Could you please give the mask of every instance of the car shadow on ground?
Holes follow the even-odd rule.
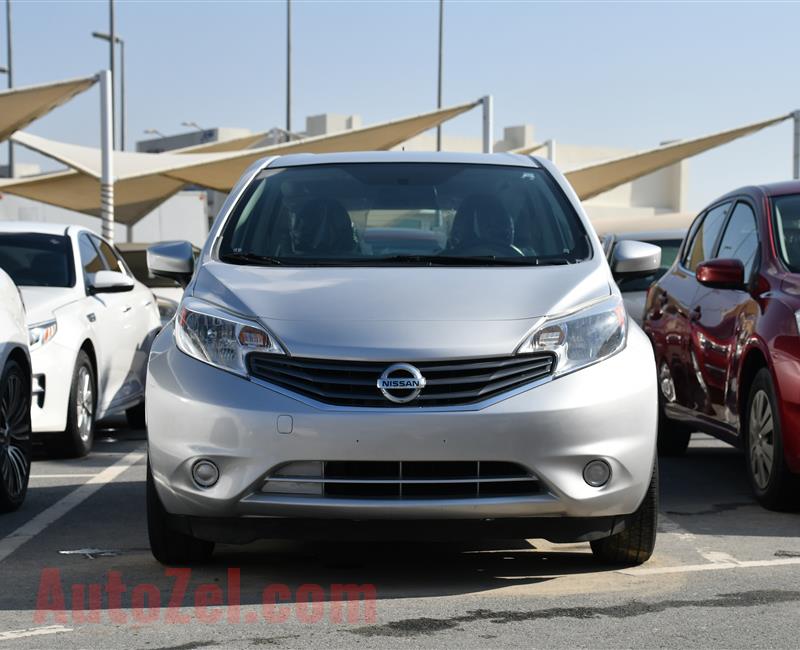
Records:
[[[696,433],[686,455],[678,458],[660,458],[661,512],[686,531],[694,534],[750,536],[794,537],[800,534],[800,513],[796,510],[781,512],[769,511],[760,506],[754,497],[748,478],[744,455],[741,450]]]

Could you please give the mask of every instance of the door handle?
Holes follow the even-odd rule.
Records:
[[[127,305],[122,308],[123,313],[128,313],[133,308],[129,305]]]
[[[690,319],[693,323],[697,321],[701,318],[702,314],[702,310],[700,306],[698,305],[691,311],[690,315]]]

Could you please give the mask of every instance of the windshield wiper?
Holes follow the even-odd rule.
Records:
[[[265,256],[250,252],[231,252],[219,256],[222,261],[244,264],[261,265],[281,265],[284,263],[279,259],[272,256]]]
[[[530,257],[500,257],[492,255],[460,256],[456,255],[396,255],[392,256],[373,258],[378,262],[417,264],[432,266],[534,266],[553,264],[569,264],[569,260],[562,258],[553,259]]]

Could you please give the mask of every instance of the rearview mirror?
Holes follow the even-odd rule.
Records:
[[[744,268],[742,262],[737,259],[715,259],[698,264],[696,271],[696,280],[702,284],[711,288],[724,289],[744,289]]]
[[[184,288],[188,285],[194,270],[194,256],[192,246],[188,241],[174,241],[172,242],[163,242],[149,247],[146,254],[148,270],[154,275],[175,280]]]
[[[643,242],[632,240],[622,240],[617,243],[613,251],[611,263],[612,273],[616,279],[646,276],[658,270],[661,262],[661,247]]]
[[[88,282],[88,289],[90,294],[105,293],[116,293],[130,291],[134,288],[134,283],[133,279],[123,273],[117,271],[103,270],[90,275]]]

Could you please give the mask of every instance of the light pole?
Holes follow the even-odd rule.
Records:
[[[6,65],[1,71],[7,75],[7,86],[10,90],[13,86],[12,44],[12,23],[11,0],[6,1],[7,55]],[[14,154],[13,143],[9,138],[8,147],[8,177],[14,178]]]
[[[286,37],[287,48],[286,61],[286,132],[291,133],[291,0],[287,0],[287,17],[286,28],[287,32]]]
[[[439,34],[438,57],[438,75],[437,98],[437,108],[441,110],[442,104],[442,85],[443,63],[443,29],[444,7],[444,0],[439,0]],[[440,124],[437,128],[437,151],[441,151],[442,139],[442,128]]]
[[[124,39],[115,35],[114,42],[120,46],[120,119],[121,123],[120,142],[120,149],[125,151],[126,127],[126,110],[125,87],[125,67],[124,44]],[[92,36],[99,39],[111,42],[111,37],[108,33],[93,32]]]
[[[153,128],[149,128],[142,131],[146,134],[151,134],[160,136],[162,138],[168,137],[157,129]]]
[[[187,127],[194,128],[202,132],[206,130],[197,123],[198,122],[190,121],[184,121],[180,124]]]

